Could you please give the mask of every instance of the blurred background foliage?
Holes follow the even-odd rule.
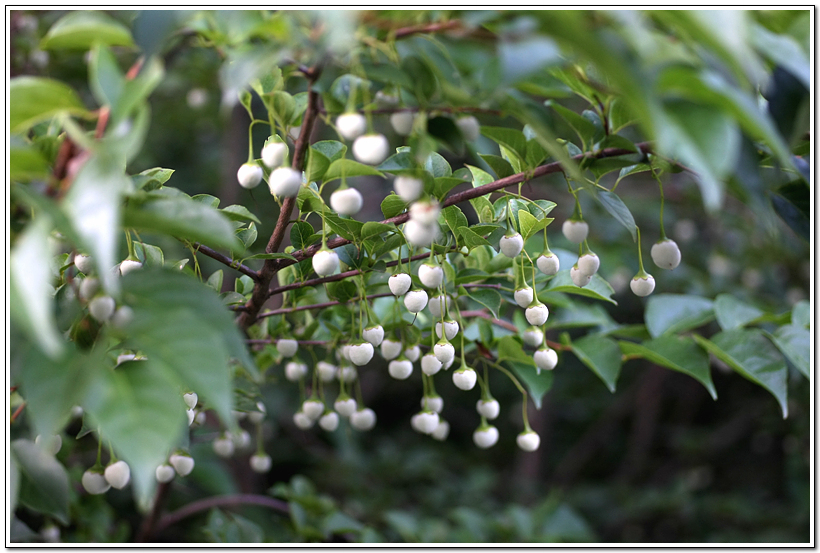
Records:
[[[470,438],[476,418],[472,404],[450,386],[440,386],[452,428],[448,441],[440,444],[412,431],[407,421],[418,409],[419,394],[389,378],[381,358],[360,373],[364,397],[380,418],[374,431],[362,434],[345,425],[333,434],[296,431],[290,421],[299,404],[293,384],[271,381],[260,390],[269,415],[264,437],[275,468],[265,476],[247,471],[248,450],[227,461],[213,454],[216,420],[192,432],[190,451],[197,464],[189,479],[177,480],[167,500],[170,511],[217,494],[270,492],[289,505],[289,514],[254,506],[208,509],[156,532],[154,540],[176,542],[298,541],[302,540],[448,542],[806,542],[809,538],[810,391],[805,379],[791,366],[788,374],[789,416],[786,420],[769,394],[713,359],[712,373],[719,400],[715,402],[696,380],[638,359],[625,363],[614,395],[574,357],[565,353],[540,410],[530,405],[530,423],[541,436],[540,451],[526,455],[513,445],[520,429],[520,394],[507,381],[494,382],[493,393],[502,405],[499,445],[487,451],[475,449]],[[213,194],[225,205],[240,202],[260,217],[259,236],[271,234],[279,208],[266,192],[250,195],[235,185],[235,173],[247,153],[247,112],[229,97],[224,60],[264,48],[269,29],[294,39],[291,47],[275,53],[279,60],[298,56],[306,37],[296,28],[307,20],[323,18],[321,12],[294,13],[292,21],[260,16],[255,12],[152,12],[112,11],[108,14],[160,49],[167,73],[150,98],[152,120],[143,148],[127,167],[131,175],[155,166],[175,169],[171,184],[190,194]],[[778,314],[809,298],[811,265],[808,244],[768,209],[758,205],[744,175],[727,175],[729,193],[719,212],[705,213],[700,189],[686,172],[664,179],[666,232],[680,244],[684,261],[677,270],[658,275],[658,291],[714,297],[726,293]],[[327,45],[366,33],[384,37],[389,28],[457,19],[469,24],[470,31],[438,34],[435,45],[422,34],[398,43],[400,55],[445,56],[461,71],[457,82],[440,81],[439,102],[446,105],[494,105],[499,83],[520,80],[521,91],[558,98],[566,107],[581,111],[587,104],[555,80],[530,78],[529,55],[559,56],[549,32],[561,35],[548,13],[488,12],[382,11],[324,16]],[[12,11],[10,75],[43,75],[69,83],[91,105],[86,63],[81,51],[39,49],[46,32],[65,12]],[[643,323],[644,302],[628,291],[636,260],[629,233],[586,195],[582,203],[601,262],[601,275],[614,286],[617,305],[601,305],[620,324]],[[90,497],[79,488],[71,490],[71,524],[60,529],[63,542],[133,541],[142,519],[128,490]],[[657,183],[643,174],[626,179],[618,188],[646,236],[657,236]],[[759,11],[747,13],[753,33],[759,26],[808,48],[809,11]],[[92,437],[74,440],[81,424],[76,420],[64,430],[63,449],[57,454],[75,484],[92,461],[97,447]],[[558,220],[570,216],[572,201],[560,176],[524,186],[525,196],[555,200]],[[22,508],[12,526],[12,539],[38,541],[53,523],[48,517]],[[363,177],[356,183],[368,199],[359,219],[380,220],[379,200],[391,191],[390,181]],[[584,21],[602,44],[613,44],[629,21],[591,12]],[[734,46],[691,35],[686,37],[707,62]],[[727,70],[767,75],[744,49],[754,36],[728,55],[740,65]],[[183,258],[187,251],[171,237],[151,236],[169,260]],[[654,14],[652,35],[677,27],[672,15]],[[442,152],[454,168],[476,159],[468,150]],[[484,113],[482,125],[521,127],[514,118]],[[781,183],[782,174],[765,166],[758,178],[768,186]],[[576,136],[561,118],[548,115],[557,136]],[[121,67],[128,68],[136,57],[133,49],[114,49]],[[373,122],[394,144],[400,141],[383,115]],[[805,142],[802,128],[787,127],[797,154]],[[551,231],[552,247],[573,249],[560,233]],[[204,275],[224,267],[209,259],[201,259]],[[483,136],[475,149],[490,152],[496,145]],[[319,84],[329,86],[337,75],[331,66]],[[10,428],[10,439],[29,435],[23,426]],[[269,133],[258,125],[253,141],[260,145]],[[289,79],[288,92],[299,93],[304,81]],[[630,61],[651,69],[653,58],[647,57]],[[324,126],[315,139],[337,138]],[[255,96],[253,107],[264,118],[264,108]],[[502,38],[501,47],[486,38],[489,33]],[[704,335],[721,330],[714,321]],[[218,48],[207,47],[208,32]]]

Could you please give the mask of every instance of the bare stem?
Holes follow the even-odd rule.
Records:
[[[207,256],[220,262],[237,271],[250,277],[255,281],[258,281],[260,277],[257,272],[225,255],[218,252],[204,245],[194,242],[192,245],[195,250],[202,253]]]

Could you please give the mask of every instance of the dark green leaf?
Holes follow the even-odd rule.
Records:
[[[287,259],[292,261],[297,262],[297,259],[293,256],[289,254],[283,253],[262,253],[258,254],[255,254],[244,259]]]
[[[231,205],[221,210],[221,211],[228,219],[236,221],[251,221],[259,225],[261,224],[260,220],[244,206],[240,205]]]
[[[461,227],[459,230],[457,235],[462,239],[469,250],[473,249],[480,246],[490,246],[490,242],[476,233],[470,227]]]
[[[317,149],[314,146],[308,149],[308,162],[305,171],[307,182],[321,182],[331,164],[330,159]]]
[[[298,250],[303,250],[312,244],[311,238],[314,234],[314,230],[311,224],[304,221],[298,221],[291,226],[290,236],[291,244]]]
[[[435,152],[432,152],[425,161],[424,168],[434,177],[448,177],[452,175],[452,170],[448,162],[439,154]]]
[[[656,338],[664,334],[671,334],[696,328],[712,320],[714,316],[713,304],[711,300],[699,296],[671,294],[655,294],[648,299],[645,314],[645,320],[647,328],[651,335]]]
[[[607,281],[597,274],[593,276],[588,285],[582,288],[575,285],[570,276],[568,268],[558,272],[550,281],[545,290],[552,292],[562,292],[580,295],[609,302],[613,304],[617,305],[616,301],[612,299],[614,291]]]
[[[480,154],[481,157],[490,167],[494,171],[496,176],[500,179],[513,175],[516,172],[507,160],[499,156],[484,154]],[[495,180],[491,175],[490,178],[484,178],[480,184],[486,184]],[[474,186],[478,186],[475,183],[474,181]]]
[[[363,240],[374,236],[378,236],[386,232],[395,231],[395,225],[376,222],[366,222],[362,228],[361,233],[361,239]]]
[[[339,159],[332,162],[325,173],[323,177],[324,182],[329,182],[341,178],[350,178],[360,176],[368,175],[384,177],[383,173],[372,167],[349,159]]]
[[[325,205],[317,190],[316,191],[312,186],[304,186],[300,188],[297,198],[297,203],[300,211],[304,213],[314,212],[323,214]]]
[[[593,326],[604,327],[608,328],[613,326],[614,322],[607,312],[604,307],[599,304],[590,304],[578,302],[573,302],[551,312],[545,327],[549,329],[554,328],[567,328]],[[539,298],[546,303],[548,303],[550,292],[539,293]]]
[[[154,190],[160,187],[167,182],[174,173],[174,169],[168,169],[156,167],[154,168],[145,170],[138,174],[131,177],[136,189]]]
[[[616,342],[610,338],[598,335],[591,334],[571,343],[572,350],[575,355],[603,381],[611,392],[615,391],[617,379],[619,375],[622,362],[621,350]]]
[[[41,513],[53,516],[65,525],[69,525],[69,479],[66,470],[54,457],[30,440],[18,439],[10,443],[10,451],[20,472],[19,503]]]
[[[805,182],[797,180],[780,187],[771,194],[771,203],[778,214],[797,235],[809,241],[811,234],[811,205],[809,188]]]
[[[351,300],[359,297],[359,292],[357,286],[351,280],[345,280],[343,281],[328,283],[327,288],[328,294],[331,298],[340,302],[345,303]]]
[[[484,288],[474,288],[467,291],[470,298],[490,309],[494,317],[498,318],[498,312],[500,308],[502,300],[501,295],[496,290]]]
[[[394,174],[408,174],[417,175],[420,169],[420,167],[415,157],[409,152],[399,152],[387,158],[378,168],[381,171],[388,172]]]
[[[582,142],[584,149],[588,146],[591,146],[596,130],[595,125],[590,121],[579,114],[551,100],[546,100],[545,105],[553,108],[576,133]]]
[[[452,118],[441,116],[432,117],[427,120],[427,131],[429,135],[439,140],[448,148],[453,152],[459,154],[463,152],[464,148],[464,143],[461,131],[458,128]]]
[[[533,360],[529,355],[526,359],[530,362],[512,361],[505,361],[505,363],[524,383],[537,409],[541,409],[543,396],[551,389],[553,381],[553,371],[538,371],[534,364]]]
[[[407,208],[407,204],[397,195],[392,193],[381,202],[381,210],[386,220],[392,218],[403,212]]]
[[[467,219],[459,207],[453,205],[445,208],[442,212],[446,223],[455,236],[459,235],[458,229],[467,227],[468,223]]]
[[[619,342],[621,350],[625,355],[637,355],[644,358],[653,363],[690,375],[704,385],[713,399],[717,399],[717,393],[711,378],[708,355],[689,338],[672,335],[667,335],[647,341],[640,345],[624,341]]]
[[[620,198],[614,193],[607,191],[600,191],[595,195],[606,210],[608,212],[629,231],[632,236],[634,242],[637,240],[636,227],[634,219],[630,211]]]
[[[126,27],[103,12],[95,11],[71,11],[54,23],[40,43],[40,48],[44,50],[72,49],[79,50],[88,50],[95,44],[103,44],[109,46],[134,46],[130,31]]]
[[[413,84],[412,91],[418,99],[421,104],[432,99],[438,90],[438,81],[435,74],[422,59],[414,55],[410,55],[403,57],[400,67],[402,71],[409,76]]]
[[[145,242],[135,242],[134,247],[135,253],[140,262],[145,266],[150,267],[163,267],[165,262],[163,251],[159,247],[144,243]]]
[[[526,159],[527,147],[527,141],[523,133],[515,129],[503,127],[481,126],[481,133],[495,142],[513,152],[522,160]]]
[[[465,181],[461,179],[453,177],[438,177],[434,179],[433,195],[441,200],[450,190]]]
[[[806,378],[811,379],[810,348],[810,332],[806,328],[792,324],[781,326],[773,335],[767,334],[777,347],[786,357]]]
[[[762,311],[737,299],[729,294],[721,294],[715,298],[714,309],[716,320],[723,330],[729,330],[742,327],[746,325],[764,314]]]
[[[322,154],[331,162],[344,158],[344,156],[347,151],[347,146],[338,141],[330,140],[315,142],[311,147],[312,150],[316,150],[318,153]]]

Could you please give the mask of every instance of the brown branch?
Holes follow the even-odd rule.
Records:
[[[216,507],[227,507],[247,505],[255,505],[269,508],[283,515],[289,516],[290,511],[287,503],[281,500],[261,495],[249,494],[230,495],[211,497],[189,503],[183,507],[164,516],[156,525],[156,531],[159,532],[196,513]]]
[[[21,404],[18,407],[11,416],[10,419],[10,423],[14,423],[18,417],[25,407],[26,403],[25,402]]]
[[[314,68],[308,81],[308,95],[306,111],[303,117],[302,129],[294,148],[294,153],[291,166],[299,172],[303,169],[315,121],[318,115],[319,101],[319,94],[314,90],[313,85],[321,71]],[[281,267],[272,260],[265,260],[245,310],[236,320],[241,330],[245,330],[257,320],[257,316],[268,296],[268,290],[273,276]],[[296,203],[296,198],[290,197],[284,200],[280,211],[278,220],[266,247],[266,253],[276,253],[281,245],[289,222]]]
[[[481,186],[470,189],[451,195],[440,205],[443,208],[488,194],[545,175],[563,171],[561,163],[557,161],[537,167],[531,171],[514,174]],[[280,269],[313,256],[322,247],[319,243],[305,249],[297,251],[290,254],[297,260],[283,259],[272,260],[276,270]],[[634,151],[621,148],[607,148],[594,153],[579,154],[570,158],[576,161],[584,159],[596,159],[634,154]],[[392,223],[397,225],[406,222],[409,218],[409,213],[406,212],[380,222],[384,224]],[[351,243],[348,239],[338,237],[327,242],[327,246],[332,249]],[[648,143],[640,143],[635,145],[641,153],[650,153],[651,149]]]
[[[321,309],[337,305],[344,302],[336,301],[330,301],[330,302],[286,308],[270,311],[259,314],[257,318],[261,318],[307,310],[316,309]],[[393,296],[393,293],[380,293],[378,294],[368,295],[367,299]],[[358,301],[362,298],[354,298],[349,301]]]
[[[250,277],[255,281],[258,281],[260,277],[257,272],[225,255],[218,252],[206,246],[196,242],[195,241],[192,245],[195,250],[237,271]]]
[[[414,34],[427,33],[434,33],[461,28],[461,23],[458,19],[445,22],[410,26],[397,29],[393,34],[394,38],[397,39],[405,38]]]

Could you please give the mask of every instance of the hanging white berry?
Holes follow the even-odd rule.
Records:
[[[522,308],[526,308],[532,303],[533,299],[533,289],[525,284],[525,286],[514,291],[514,298],[517,304]]]
[[[435,318],[440,318],[445,309],[449,309],[451,304],[451,299],[449,295],[439,294],[431,298],[429,302],[428,309],[431,315]]]
[[[424,184],[422,180],[415,177],[400,175],[395,177],[393,185],[396,193],[405,203],[410,203],[414,202],[420,197],[423,190]]]
[[[298,349],[298,342],[294,339],[279,339],[276,344],[277,349],[283,356],[288,357],[293,357]]]
[[[75,266],[79,271],[85,275],[89,275],[94,269],[94,265],[92,257],[87,255],[81,254],[77,254],[74,258],[74,262]]]
[[[655,285],[655,280],[653,276],[649,274],[644,274],[642,277],[638,276],[634,277],[630,282],[630,287],[634,294],[638,296],[643,297],[650,295],[654,291]]]
[[[285,143],[272,141],[262,148],[261,155],[264,165],[270,169],[274,169],[283,165],[287,152],[287,146]]]
[[[263,170],[257,163],[243,163],[237,171],[237,178],[240,186],[246,189],[253,189],[259,185],[263,176]]]
[[[357,403],[355,399],[347,397],[341,397],[334,402],[334,408],[340,415],[344,417],[348,417],[355,412],[357,407]]]
[[[381,354],[384,359],[389,361],[394,359],[400,355],[402,351],[403,346],[402,342],[389,339],[386,339],[381,342]]]
[[[378,346],[382,343],[384,336],[384,328],[380,325],[374,325],[364,329],[362,333],[364,340],[365,340],[374,346]]]
[[[350,366],[340,366],[337,372],[337,378],[347,383],[353,382],[357,377],[357,372],[355,368]]]
[[[206,421],[207,417],[205,412],[203,411],[198,411],[195,413],[194,422],[195,424],[200,426],[204,424]]]
[[[334,191],[330,197],[330,204],[332,209],[341,215],[351,216],[357,214],[361,209],[363,205],[363,198],[360,192],[354,188],[345,188]]]
[[[174,477],[176,473],[174,469],[171,465],[166,464],[162,464],[156,468],[155,473],[156,480],[160,483],[167,483],[171,481]]]
[[[398,273],[389,277],[388,282],[389,288],[395,297],[404,296],[410,288],[412,284],[412,280],[409,274],[403,273]]]
[[[453,381],[456,386],[457,387],[462,390],[471,390],[475,386],[477,379],[477,373],[472,368],[466,367],[468,368],[460,368],[453,373]]]
[[[671,270],[677,267],[681,260],[681,253],[679,248],[675,241],[667,238],[659,241],[654,244],[651,249],[651,256],[655,264],[660,268]]]
[[[374,348],[372,344],[367,342],[351,345],[349,352],[350,359],[352,363],[358,366],[362,366],[368,363],[373,358],[374,352]]]
[[[430,434],[438,427],[439,421],[439,417],[438,413],[431,411],[422,411],[416,415],[416,427],[421,433]]]
[[[589,229],[588,224],[584,221],[573,220],[569,219],[564,222],[562,226],[562,231],[565,237],[572,243],[579,244],[587,238]]]
[[[392,127],[396,133],[401,136],[407,136],[411,134],[415,117],[413,113],[409,111],[403,111],[399,112],[396,112],[390,115],[390,122]]]
[[[370,135],[363,135],[356,138],[353,144],[352,151],[356,160],[364,164],[373,165],[377,165],[383,162],[387,157],[389,153],[389,144],[386,138],[380,134],[372,134]]]
[[[365,133],[367,125],[366,118],[361,114],[353,112],[355,113],[346,113],[339,116],[336,120],[336,127],[342,137],[347,140],[354,140]]]
[[[60,435],[49,435],[45,437],[37,435],[35,439],[35,444],[39,445],[42,449],[51,455],[56,455],[60,451],[62,444],[62,440]]]
[[[455,355],[455,350],[453,345],[444,339],[443,339],[435,344],[433,351],[436,358],[443,364],[445,364],[453,360]]]
[[[557,274],[560,268],[560,262],[558,256],[553,253],[546,255],[542,255],[537,258],[536,263],[539,270],[544,274],[550,276]]]
[[[523,342],[532,347],[536,347],[540,346],[543,342],[544,338],[544,334],[542,330],[534,326],[530,326],[523,332],[522,336]]]
[[[410,220],[425,225],[431,225],[438,222],[441,211],[440,203],[435,199],[427,201],[419,201],[415,202],[410,206],[409,211]]]
[[[262,474],[269,472],[271,468],[272,464],[272,460],[270,456],[266,454],[258,454],[258,453],[251,456],[249,460],[250,467],[254,472]]]
[[[327,249],[320,250],[312,257],[312,266],[317,275],[321,277],[329,276],[337,271],[339,267],[339,257],[334,251]]]
[[[186,412],[188,422],[188,426],[192,425],[196,417],[196,413],[194,409],[188,409]]]
[[[87,277],[81,280],[79,291],[79,296],[81,300],[88,301],[95,296],[100,289],[100,284],[98,279],[93,277]]]
[[[537,303],[527,308],[525,312],[525,316],[530,325],[537,326],[542,326],[547,320],[549,316],[549,310],[545,304]]]
[[[533,356],[534,361],[539,370],[552,370],[557,366],[558,358],[556,351],[546,346],[536,351]]]
[[[421,354],[420,347],[416,344],[405,350],[404,353],[405,357],[412,362],[414,362],[418,360]]]
[[[473,116],[465,116],[456,120],[456,124],[461,131],[466,141],[473,142],[479,138],[480,134],[480,125],[477,119]]]
[[[329,411],[324,414],[319,420],[319,426],[326,431],[331,432],[335,431],[338,427],[339,423],[339,415],[335,412]]]
[[[111,318],[115,309],[115,300],[108,296],[98,296],[91,300],[88,307],[90,315],[96,320],[100,322],[105,322]]]
[[[422,397],[421,402],[421,406],[422,410],[427,410],[438,413],[442,412],[444,403],[442,398],[438,395],[434,395],[430,394]]]
[[[589,284],[591,280],[593,275],[584,273],[576,263],[570,270],[570,276],[574,284],[579,287],[584,287]]]
[[[189,409],[193,409],[197,405],[198,401],[198,395],[194,392],[188,392],[183,395],[183,399],[185,403]]]
[[[124,329],[133,319],[133,310],[128,306],[122,306],[117,308],[110,320],[111,324],[115,327],[120,329]]]
[[[89,494],[96,495],[104,493],[111,487],[104,475],[102,469],[96,469],[93,468],[86,470],[82,477],[82,484],[84,488]]]
[[[442,420],[440,420],[439,424],[430,436],[439,441],[445,441],[449,433],[450,427],[449,422]]]
[[[293,414],[293,422],[299,429],[304,430],[310,429],[314,423],[314,419],[309,416],[305,413],[301,411],[299,411]]]
[[[125,276],[132,271],[137,270],[142,268],[142,263],[137,260],[127,259],[120,263],[119,268],[121,276]]]
[[[313,420],[317,420],[323,413],[325,409],[324,403],[318,399],[308,399],[303,402],[301,409],[303,413]]]
[[[411,245],[419,247],[425,247],[429,246],[438,238],[440,231],[437,223],[425,224],[414,220],[410,220],[405,224],[403,232],[406,239]]]
[[[439,338],[442,338],[442,327],[443,325],[444,336],[447,340],[451,340],[457,335],[459,330],[459,326],[457,322],[452,320],[445,320],[443,323],[437,322],[435,327],[436,333]]]
[[[426,263],[418,266],[418,276],[423,285],[429,288],[437,288],[442,284],[444,276],[443,269],[437,265],[431,265]]]
[[[316,366],[316,370],[318,371],[320,379],[324,382],[328,382],[336,378],[337,370],[336,366],[326,361],[319,361]]]
[[[390,376],[398,380],[405,380],[413,373],[413,363],[405,359],[403,360],[392,360],[388,365],[388,369]]]
[[[404,304],[408,311],[412,313],[418,313],[427,305],[428,297],[426,292],[422,290],[413,290],[408,292],[404,297]]]
[[[437,373],[441,370],[443,364],[437,358],[433,353],[428,353],[421,357],[421,367],[423,373],[429,376],[433,375]]]
[[[492,398],[488,400],[479,399],[476,406],[476,409],[479,414],[490,420],[497,418],[500,412],[500,405],[498,401]]]
[[[191,473],[195,465],[194,459],[190,455],[183,453],[176,453],[170,456],[169,462],[180,477],[185,477]]]
[[[595,253],[589,252],[580,256],[577,262],[578,269],[583,273],[590,276],[596,274],[600,266],[600,261],[598,257]]]
[[[308,371],[308,367],[304,364],[299,362],[291,361],[286,364],[285,369],[285,375],[287,379],[292,382],[297,382],[302,379],[307,375]]]
[[[108,484],[117,489],[121,489],[125,487],[130,480],[130,468],[125,461],[119,460],[119,461],[109,464],[104,471],[104,477]]]
[[[540,445],[540,438],[538,434],[531,430],[522,432],[517,436],[516,441],[519,448],[525,451],[530,452],[537,450]]]
[[[233,440],[226,434],[224,433],[212,442],[212,446],[214,451],[218,456],[226,458],[233,455],[235,447]]]
[[[523,249],[524,243],[523,237],[518,233],[513,233],[502,237],[499,241],[499,248],[502,254],[509,258],[514,258],[518,256]]]
[[[473,441],[479,448],[486,449],[492,447],[497,443],[499,436],[497,428],[493,426],[486,425],[478,428],[473,434]]]
[[[376,423],[376,414],[371,408],[364,408],[357,411],[350,416],[350,423],[353,428],[360,431],[367,431],[373,429]]]
[[[277,197],[296,197],[302,185],[302,177],[301,172],[295,170],[290,167],[279,167],[270,174],[268,181],[270,193]]]
[[[241,429],[238,434],[232,434],[234,433],[228,435],[234,444],[235,450],[242,450],[246,449],[250,446],[251,442],[251,438],[250,434],[247,430]]]

